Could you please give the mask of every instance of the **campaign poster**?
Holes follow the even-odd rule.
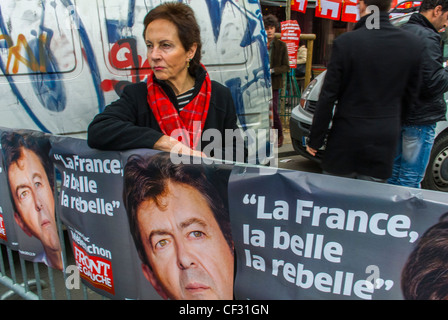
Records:
[[[203,163],[201,158],[185,158],[181,161],[172,153],[160,152],[156,154],[134,153],[130,152],[124,169],[123,186],[123,198],[128,216],[129,227],[138,253],[141,269],[145,279],[142,285],[152,286],[163,299],[178,300],[233,300],[234,258],[234,247],[229,217],[227,193],[228,181],[232,167],[223,164]]]
[[[448,209],[447,193],[401,187],[384,184],[303,172],[273,169],[272,174],[261,173],[259,168],[235,167],[229,183],[230,214],[237,261],[235,287],[236,299],[281,299],[374,300],[427,299],[438,295],[446,298],[446,259],[448,224],[444,219]]]
[[[18,250],[18,243],[16,237],[14,218],[14,213],[13,206],[11,200],[11,194],[9,188],[7,177],[7,172],[4,166],[3,156],[3,152],[0,152],[0,244],[3,244],[16,251]],[[0,134],[4,131],[1,127],[0,129]],[[1,149],[1,142],[0,144],[0,151]]]
[[[297,54],[299,45],[301,30],[299,25],[297,21],[293,20],[289,20],[281,22],[281,40],[286,43],[287,47],[289,60],[289,64],[290,68],[297,68]]]
[[[55,196],[55,183],[53,166],[49,156],[51,145],[49,141],[51,136],[41,132],[29,130],[21,130],[1,129],[2,168],[0,173],[1,185],[1,201],[2,239],[11,245],[12,249],[17,250],[22,258],[28,261],[44,263],[49,267],[59,270],[63,270],[62,250],[56,220],[54,194]]]
[[[61,186],[58,201],[58,207],[62,222],[66,226],[72,246],[74,259],[84,283],[93,290],[113,299],[168,299],[172,300],[199,299],[233,299],[234,260],[233,245],[228,209],[227,189],[231,168],[225,165],[204,164],[196,161],[178,162],[167,153],[146,149],[130,150],[125,152],[93,150],[89,148],[84,140],[61,137],[54,137],[53,142],[52,157],[61,178]]]
[[[89,148],[85,140],[54,136],[52,140],[52,151],[51,156],[61,180],[57,203],[58,212],[62,222],[66,227],[71,244],[73,263],[77,266],[81,278],[86,285],[93,290],[111,299],[157,299],[157,293],[140,288],[140,269],[129,231],[126,213],[122,202],[123,168],[122,152],[100,151]]]

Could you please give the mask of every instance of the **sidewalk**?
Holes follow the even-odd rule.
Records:
[[[293,155],[297,155],[297,154],[294,150],[292,144],[289,130],[285,130],[285,128],[283,132],[284,138],[284,139],[282,147],[278,148],[278,157],[280,158],[287,157]]]

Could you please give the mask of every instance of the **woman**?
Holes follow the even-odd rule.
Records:
[[[224,129],[238,129],[235,109],[230,90],[217,82],[211,81],[205,68],[201,63],[201,46],[200,30],[192,9],[187,5],[180,3],[165,3],[155,8],[147,14],[144,20],[144,36],[147,47],[147,57],[152,70],[148,76],[147,83],[140,83],[127,86],[119,100],[112,103],[101,113],[94,118],[88,129],[88,143],[90,147],[105,150],[123,150],[141,148],[148,148],[200,156],[205,156],[202,152],[210,141],[201,142],[202,134],[206,129],[216,129],[221,133],[223,150],[225,147]]]

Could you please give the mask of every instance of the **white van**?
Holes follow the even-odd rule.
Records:
[[[93,117],[118,97],[126,84],[144,81],[149,68],[146,56],[146,49],[143,39],[143,18],[149,10],[165,1],[153,0],[0,0],[0,126],[12,128],[34,129],[53,134],[86,137],[86,130]],[[272,96],[268,54],[266,46],[266,35],[264,30],[259,2],[249,0],[229,1],[183,0],[193,8],[200,25],[203,44],[203,62],[213,79],[229,87],[232,93],[240,125],[244,130],[270,129],[269,103]],[[269,133],[264,142],[269,144]]]
[[[325,148],[319,150],[316,157],[312,157],[306,150],[306,141],[312,122],[313,116],[325,76],[325,71],[310,82],[308,86],[304,90],[302,94],[300,104],[293,109],[291,113],[290,126],[290,133],[294,150],[299,154],[309,159],[320,162]],[[441,121],[437,123],[436,132],[436,136],[427,170],[421,186],[426,189],[448,192],[448,121]],[[410,18],[410,14],[392,18],[391,22],[398,26],[404,23]],[[448,43],[444,43],[444,60],[446,61],[448,57]],[[445,101],[448,101],[448,93],[445,93]],[[447,112],[447,120],[448,118],[448,110]]]

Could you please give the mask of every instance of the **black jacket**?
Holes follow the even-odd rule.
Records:
[[[104,150],[125,150],[143,148],[153,148],[155,144],[163,135],[156,119],[147,102],[147,83],[142,83],[127,85],[118,100],[107,106],[103,112],[98,114],[89,125],[87,140],[89,147]],[[212,87],[210,105],[203,132],[209,129],[217,129],[222,135],[222,148],[229,153],[230,144],[235,155],[237,147],[224,139],[225,129],[238,130],[237,119],[234,103],[229,89],[217,82],[212,81]],[[173,104],[177,106],[176,96],[171,88],[166,84],[159,81],[163,89],[167,94]],[[195,94],[199,92],[205,73],[196,77]],[[201,151],[214,139],[201,139]]]
[[[420,125],[429,124],[433,124],[439,121],[445,120],[446,110],[446,103],[444,98],[444,94],[448,89],[448,70],[443,67],[443,50],[441,44],[441,38],[438,32],[434,27],[423,15],[417,13],[412,15],[409,21],[402,28],[413,33],[419,37],[421,45],[424,49],[423,54],[421,90],[417,101],[411,108],[410,112],[405,120],[405,124],[415,124]]]
[[[421,46],[416,36],[395,27],[390,23],[388,13],[381,13],[379,30],[366,27],[366,21],[370,16],[363,16],[355,26],[355,30],[343,34],[336,38],[333,44],[331,57],[314,116],[310,136],[309,146],[318,150],[324,143],[330,122],[332,126],[328,136],[327,146],[323,157],[322,168],[332,174],[344,175],[354,173],[385,179],[390,176],[401,125],[402,107],[410,104],[417,96],[420,72],[419,67],[421,59]],[[337,101],[337,106],[333,115],[333,107]]]

